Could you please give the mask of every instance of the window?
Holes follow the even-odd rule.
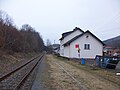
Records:
[[[84,44],[84,49],[85,49],[89,50],[90,48],[90,44]]]

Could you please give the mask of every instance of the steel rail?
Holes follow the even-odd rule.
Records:
[[[0,76],[0,81],[1,81],[8,77],[13,73],[19,70],[23,67],[25,66],[40,56],[40,55],[37,56],[31,59],[27,62],[19,66],[13,70],[4,74]]]
[[[21,87],[23,83],[32,72],[38,64],[41,59],[42,61],[43,54],[38,61],[36,63],[31,69],[30,71],[26,73],[26,74],[22,79],[16,86],[13,90],[18,90],[20,87],[20,85]]]

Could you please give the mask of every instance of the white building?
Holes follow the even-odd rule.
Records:
[[[84,31],[77,27],[74,29],[73,30],[73,31],[63,33],[61,38],[60,39],[60,56],[61,56],[69,58],[88,58],[90,59],[95,58],[96,55],[102,55],[103,53],[103,47],[104,43],[89,31],[84,32]]]

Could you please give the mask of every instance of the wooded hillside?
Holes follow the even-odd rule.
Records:
[[[0,11],[0,49],[5,50],[10,50],[16,52],[37,52],[42,51],[44,47],[44,43],[42,37],[38,34],[40,33],[36,32],[34,28],[27,24],[23,25],[22,26],[20,30],[18,28],[17,29],[15,25],[13,25],[13,22],[9,15],[5,12],[4,11]]]
[[[120,36],[115,37],[104,41],[103,41],[107,46],[111,46],[115,48],[119,48],[120,50]]]

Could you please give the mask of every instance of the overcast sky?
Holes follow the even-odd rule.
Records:
[[[67,31],[73,30],[75,27],[79,27],[80,28],[84,31],[89,30],[100,39],[103,40],[104,40],[120,35],[120,0],[0,0],[0,9],[6,12],[13,18],[15,25],[19,27],[19,28],[24,24],[28,24],[35,28],[42,36],[45,42],[46,39],[50,39],[53,44],[54,40],[57,44],[59,41],[60,36],[61,38],[61,34]]]

